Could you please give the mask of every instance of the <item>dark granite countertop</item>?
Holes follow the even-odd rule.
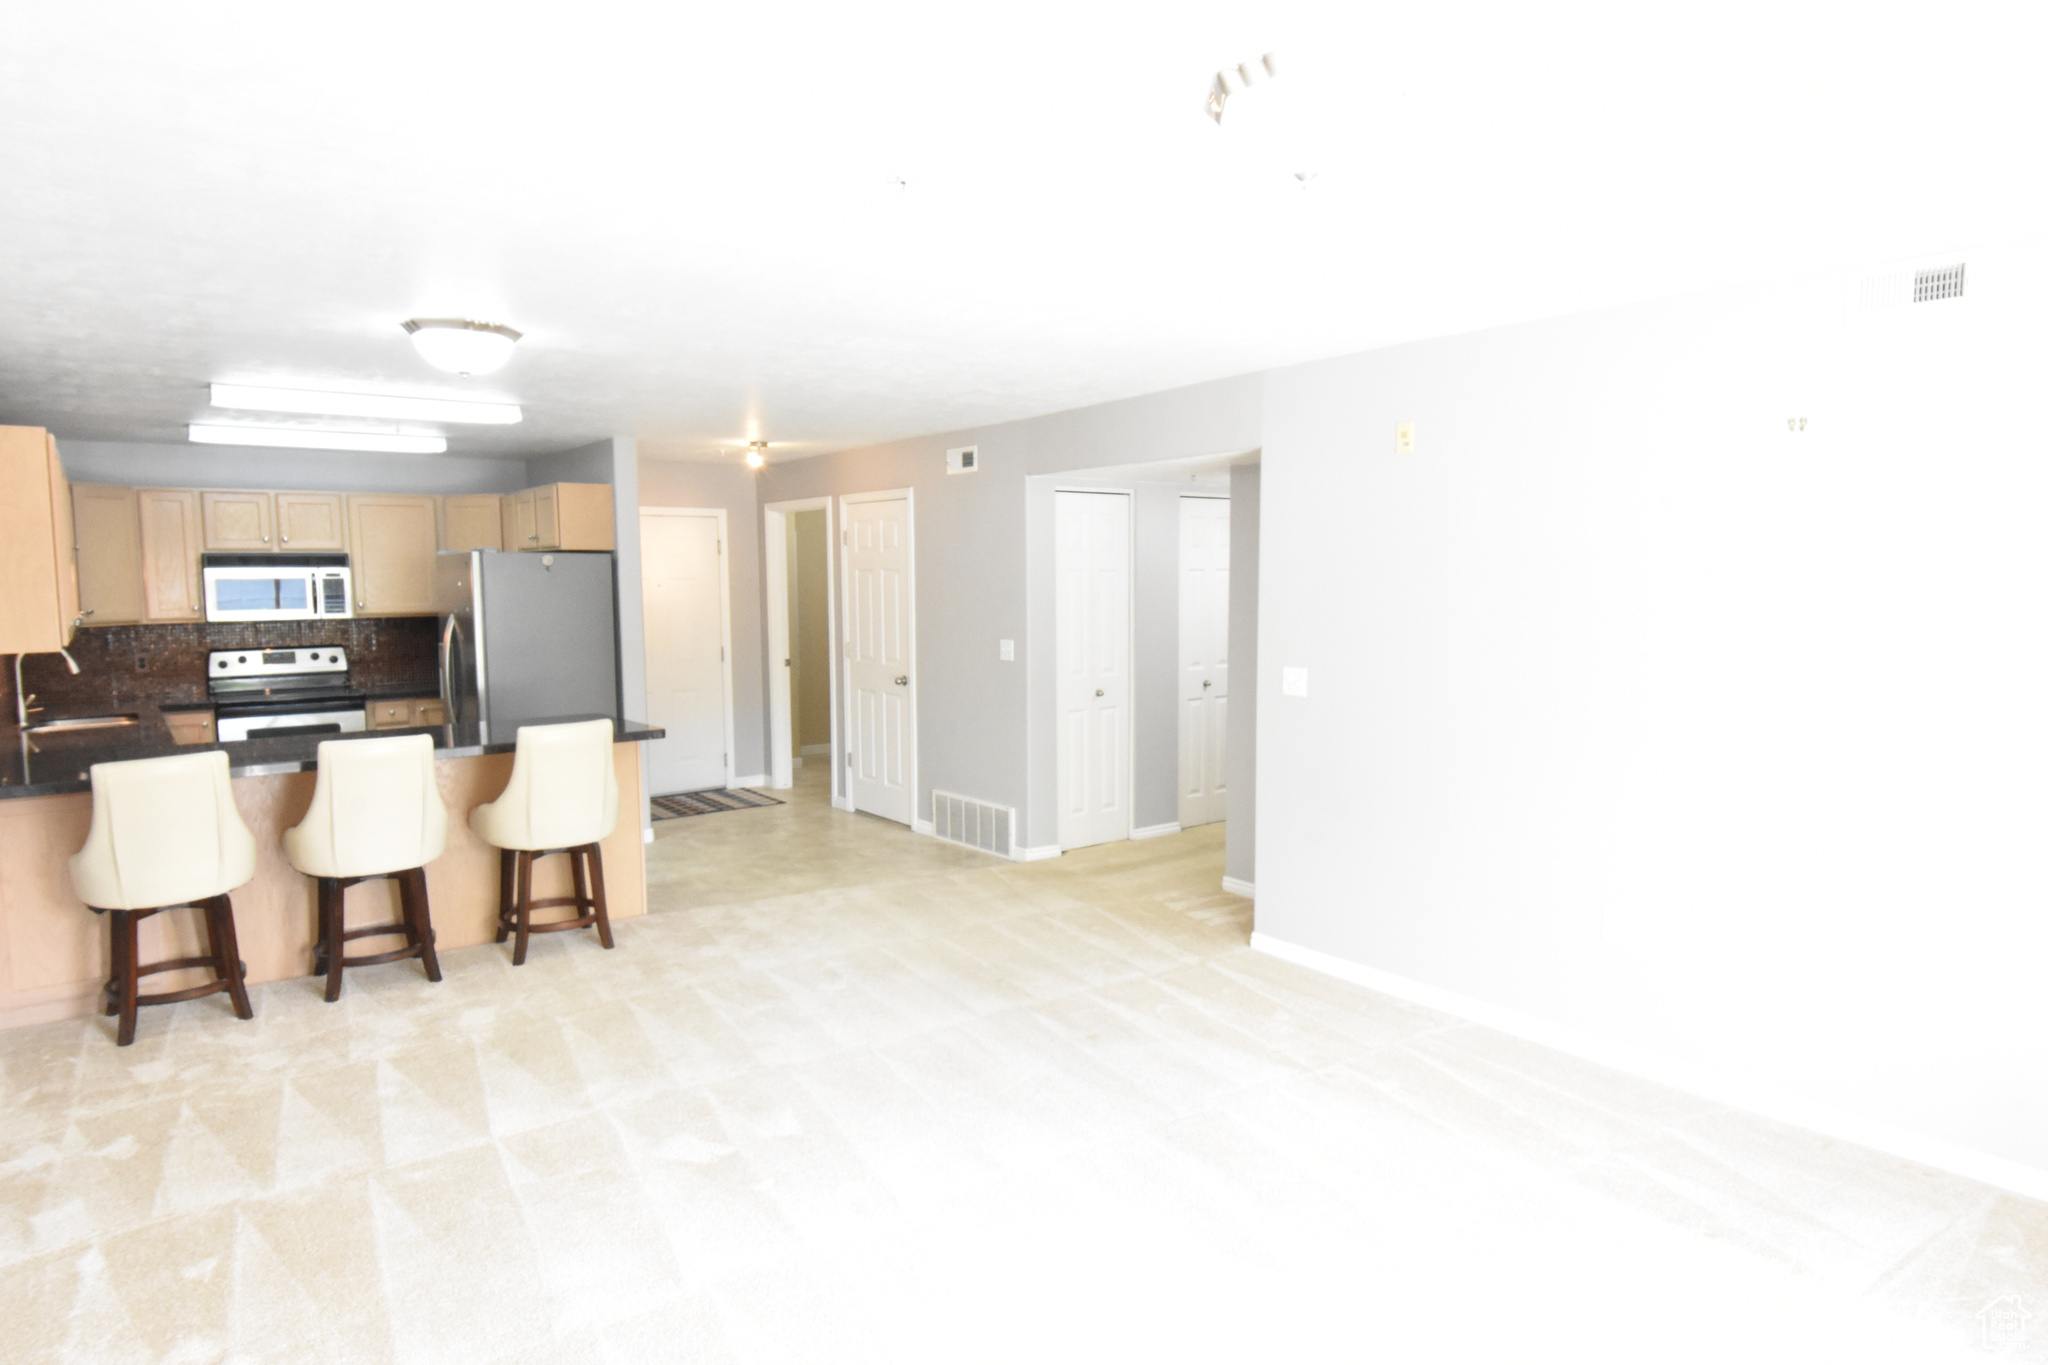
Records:
[[[151,701],[126,705],[119,713],[136,715],[136,723],[122,727],[27,734],[10,723],[0,728],[0,799],[90,791],[89,770],[92,764],[219,749],[228,753],[233,777],[262,776],[315,770],[318,744],[325,740],[423,733],[433,738],[438,758],[454,759],[510,752],[515,748],[515,731],[485,736],[476,724],[379,731],[353,736],[315,735],[262,738],[208,745],[174,744],[162,712],[195,707],[161,708]],[[619,742],[636,742],[663,738],[665,731],[642,722],[612,717]],[[532,719],[527,725],[596,719],[595,714]],[[34,717],[35,725],[66,716],[58,712]]]

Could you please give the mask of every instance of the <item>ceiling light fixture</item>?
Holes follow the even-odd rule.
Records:
[[[488,374],[500,369],[510,358],[514,345],[523,335],[511,327],[462,319],[411,319],[402,324],[420,354],[431,364],[445,371],[466,375]]]
[[[749,443],[745,459],[746,466],[757,470],[764,467],[768,445],[766,441],[756,440]]]
[[[242,425],[190,424],[187,438],[194,443],[225,445],[365,451],[414,454],[437,454],[446,452],[447,442],[444,437],[362,432],[329,431],[306,428],[278,428]]]
[[[365,393],[344,393],[214,382],[210,387],[213,407],[241,410],[476,424],[514,424],[523,420],[520,406],[512,403]]]

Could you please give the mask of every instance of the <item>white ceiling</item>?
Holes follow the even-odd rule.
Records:
[[[2038,134],[2047,123],[2036,5],[1731,3],[1682,10],[1656,5],[1067,3],[658,6],[644,3],[150,4],[12,6],[0,52],[0,417],[94,439],[179,440],[215,379],[509,396],[527,405],[521,427],[451,429],[451,454],[530,456],[616,433],[685,458],[764,435],[783,457],[1041,413],[1329,354],[1715,285],[1944,248],[2003,223],[2038,223]],[[1281,88],[1312,106],[1317,178],[1305,188],[1200,112],[1212,72],[1270,49],[1284,60]],[[397,324],[447,314],[510,323],[528,334],[511,366],[486,382],[439,377],[414,356]]]

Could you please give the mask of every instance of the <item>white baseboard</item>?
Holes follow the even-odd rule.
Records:
[[[737,788],[768,786],[770,779],[767,774],[757,774],[749,776],[734,777],[731,786]]]
[[[801,757],[811,757],[829,754],[831,747],[829,743],[815,744],[801,746],[798,752]]]
[[[1032,847],[1018,846],[1015,850],[1015,860],[1022,862],[1045,860],[1061,856],[1062,850],[1058,844]]]
[[[923,820],[913,817],[910,823],[911,830],[916,833],[929,836],[935,836],[935,824],[929,820]]]
[[[832,807],[850,813],[855,812],[855,807],[850,797],[835,796],[830,799]]]
[[[643,843],[651,844],[654,840],[654,829],[650,826],[643,826]]]
[[[1149,839],[1179,833],[1182,827],[1177,821],[1148,826],[1133,828],[1129,837],[1133,840]]]
[[[1221,882],[1222,889],[1226,892],[1247,898],[1255,898],[1254,882],[1228,876],[1224,876]]]
[[[1253,950],[1372,989],[1723,1104],[2000,1187],[2036,1200],[2048,1200],[2048,1170],[1779,1092],[1714,1067],[1651,1054],[1582,1030],[1311,949],[1255,931],[1249,943]]]

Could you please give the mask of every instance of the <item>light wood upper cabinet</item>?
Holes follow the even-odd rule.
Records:
[[[536,536],[534,520],[534,490],[524,490],[506,495],[502,499],[502,548],[506,550],[522,550],[535,548]]]
[[[355,612],[361,616],[432,614],[433,563],[438,547],[435,498],[430,495],[350,495],[347,499],[351,569],[356,599]]]
[[[503,549],[502,497],[494,494],[446,495],[440,499],[440,525],[439,546],[442,551],[465,551],[478,548]]]
[[[328,493],[280,492],[275,495],[275,518],[278,534],[278,549],[292,552],[341,551],[347,548],[347,530],[343,495]]]
[[[84,626],[130,624],[144,620],[143,559],[137,493],[134,488],[92,484],[72,485],[73,523],[76,533],[80,617]]]
[[[278,548],[273,542],[273,496],[270,492],[207,490],[199,493],[204,549],[210,551],[269,551]]]
[[[144,619],[151,622],[203,620],[199,558],[201,550],[200,493],[190,489],[142,489],[137,494],[141,546]]]
[[[615,547],[612,494],[610,485],[564,483],[541,486],[505,496],[505,549],[584,551],[612,551]]]
[[[77,602],[69,484],[65,480],[54,442],[40,427],[0,427],[0,654],[49,652],[69,643],[76,624]]]

